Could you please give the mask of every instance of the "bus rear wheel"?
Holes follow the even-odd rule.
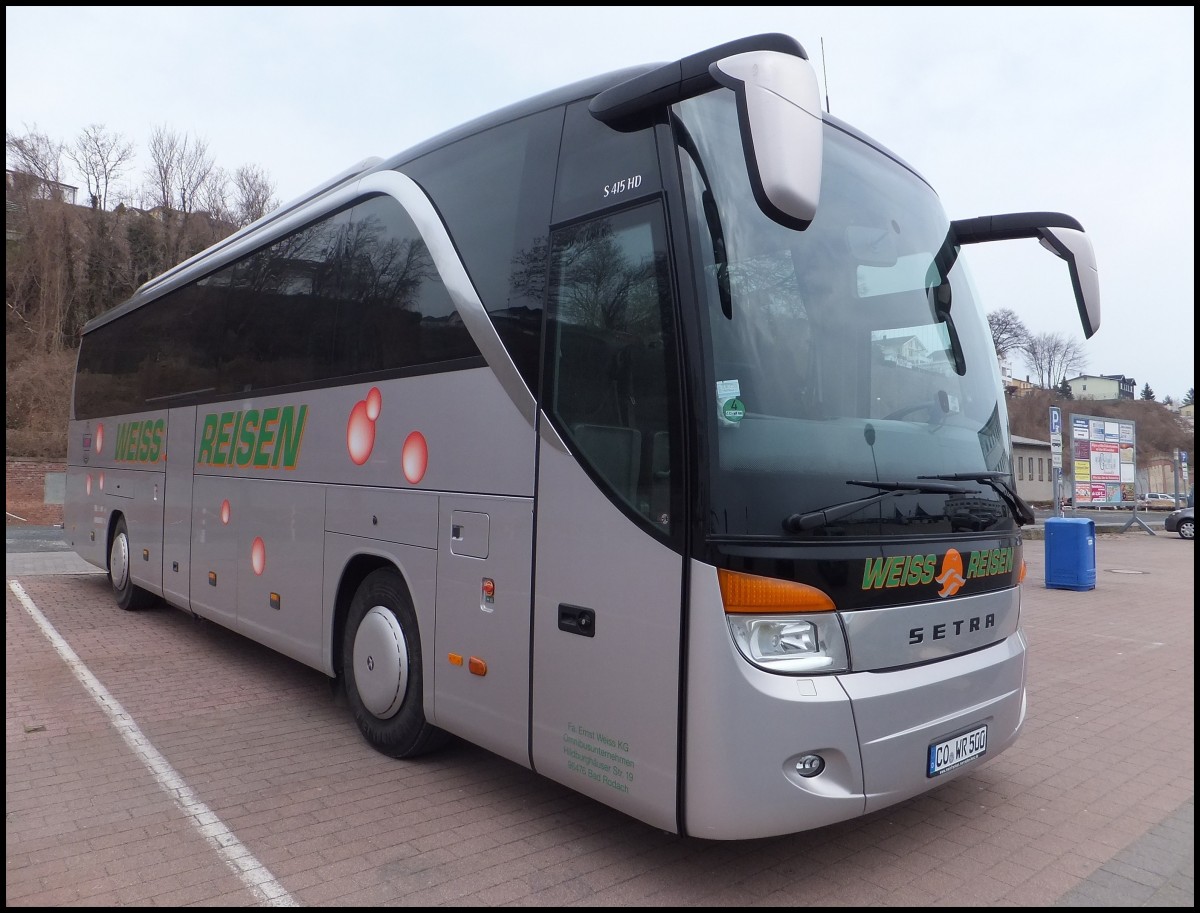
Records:
[[[122,516],[117,522],[110,548],[108,574],[109,579],[117,603],[120,608],[127,611],[135,611],[147,608],[156,600],[153,594],[133,584],[130,577],[131,561],[131,549],[126,521]]]
[[[402,578],[393,569],[385,568],[370,573],[359,586],[350,605],[342,645],[342,665],[345,693],[359,728],[368,743],[384,754],[398,758],[414,757],[439,748],[447,739],[447,734],[428,723],[423,712],[423,667],[416,615]]]

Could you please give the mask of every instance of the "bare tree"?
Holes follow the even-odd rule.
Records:
[[[38,131],[35,124],[32,128],[27,126],[25,134],[19,135],[6,130],[6,158],[13,171],[37,178],[35,185],[27,187],[18,186],[13,189],[22,195],[55,200],[55,185],[61,184],[62,160],[65,145]]]
[[[196,211],[203,189],[208,182],[214,168],[214,162],[208,151],[207,142],[196,139],[190,140],[185,136],[180,148],[177,188],[178,209],[185,217]]]
[[[206,141],[180,134],[161,126],[153,130],[150,141],[151,164],[147,171],[154,203],[166,209],[185,215],[196,211],[201,192],[215,166]]]
[[[239,167],[233,175],[234,197],[234,215],[238,226],[245,226],[260,218],[279,206],[279,201],[274,197],[275,187],[266,174],[259,166],[250,164]]]
[[[1047,389],[1056,385],[1070,374],[1080,372],[1086,365],[1086,358],[1080,342],[1057,333],[1030,335],[1019,349],[1029,366],[1038,377],[1040,386]]]
[[[1017,314],[1012,309],[1002,309],[989,313],[987,317],[993,340],[994,347],[998,357],[1003,359],[1011,352],[1019,352],[1029,339],[1029,332]]]
[[[150,141],[151,164],[147,171],[152,197],[160,208],[165,231],[167,263],[176,263],[198,243],[203,246],[203,242],[189,242],[189,221],[204,195],[204,189],[212,178],[214,166],[206,141],[180,134],[160,125],[153,130]]]
[[[57,352],[70,343],[78,297],[77,268],[79,227],[74,207],[66,206],[61,180],[64,144],[28,126],[24,135],[6,131],[6,158],[14,174],[11,189],[11,208],[5,219],[9,242],[6,251],[6,325],[20,326],[22,336],[41,352]]]
[[[149,148],[151,163],[147,170],[147,176],[151,186],[151,196],[155,204],[165,210],[171,210],[174,200],[174,188],[177,180],[176,173],[178,169],[179,147],[182,141],[178,134],[163,127],[157,127],[153,130],[149,143]]]
[[[77,308],[80,299],[77,277],[80,243],[79,210],[56,200],[33,199],[28,202],[15,238],[10,240],[6,254],[6,328],[18,324],[22,327],[24,338],[40,352],[56,352],[72,343],[78,320]]]
[[[230,182],[228,174],[224,168],[216,166],[210,172],[199,193],[199,205],[201,209],[209,214],[211,218],[217,222],[229,224],[236,218],[230,208],[229,199],[229,188]]]
[[[91,124],[83,130],[67,153],[86,183],[92,209],[107,210],[109,193],[112,183],[126,171],[133,159],[134,146],[120,135],[108,132],[103,124]]]

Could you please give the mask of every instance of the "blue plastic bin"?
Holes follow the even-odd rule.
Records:
[[[1095,523],[1091,518],[1052,518],[1045,520],[1045,567],[1046,587],[1076,590],[1094,590],[1096,583],[1095,536]]]

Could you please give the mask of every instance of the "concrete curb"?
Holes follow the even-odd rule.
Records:
[[[1095,535],[1119,535],[1123,534],[1138,535],[1151,535],[1145,529],[1135,524],[1127,527],[1128,521],[1122,522],[1095,522]],[[1022,528],[1022,537],[1026,540],[1045,540],[1045,530],[1044,521],[1040,521],[1036,524]],[[1156,536],[1176,534],[1165,532],[1162,520],[1156,522],[1150,521],[1145,523]],[[1076,518],[1080,519],[1093,519],[1091,518]]]

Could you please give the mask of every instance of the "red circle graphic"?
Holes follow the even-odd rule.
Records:
[[[419,431],[412,431],[405,440],[402,450],[402,465],[405,478],[411,484],[415,484],[421,481],[428,467],[428,447],[426,439]]]
[[[382,399],[381,394],[378,388],[374,387],[369,390],[365,400],[367,417],[373,422],[377,420],[381,412]]]
[[[265,569],[265,543],[261,537],[255,537],[252,544],[251,555],[252,567],[255,574],[261,576]]]
[[[368,415],[368,402],[360,401],[354,407],[350,415],[347,426],[347,446],[350,457],[356,465],[363,465],[369,458],[373,449],[375,437],[375,425]]]

